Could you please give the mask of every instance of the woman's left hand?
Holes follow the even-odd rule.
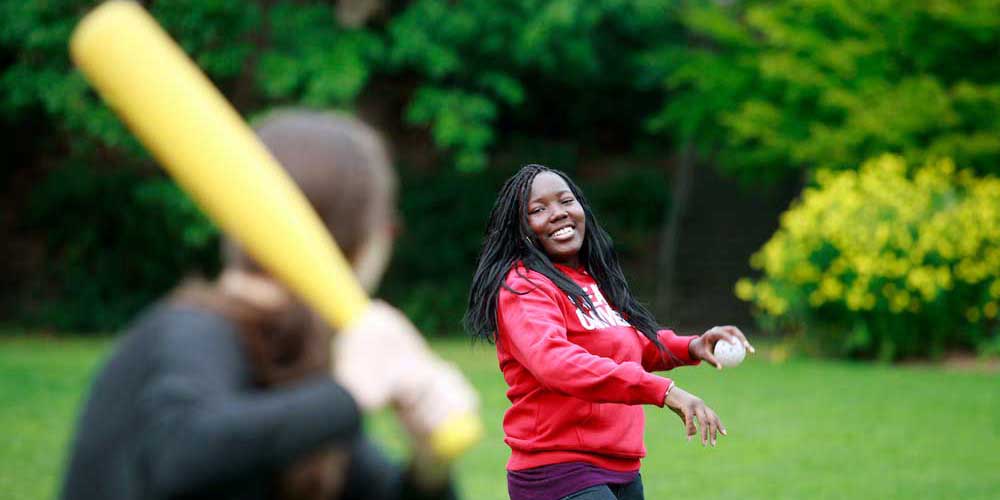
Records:
[[[689,354],[692,359],[704,360],[721,370],[723,365],[713,356],[716,343],[723,340],[742,344],[747,351],[754,354],[755,350],[740,329],[734,326],[729,325],[725,326],[717,326],[710,329],[700,336],[694,339],[689,345]]]

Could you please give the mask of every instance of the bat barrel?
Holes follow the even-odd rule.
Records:
[[[236,239],[266,269],[291,288],[336,328],[344,327],[361,315],[367,305],[367,298],[326,228],[295,184],[273,158],[239,114],[151,16],[136,3],[129,1],[110,1],[98,7],[81,21],[70,41],[71,56],[84,75],[154,157],[224,231]]]

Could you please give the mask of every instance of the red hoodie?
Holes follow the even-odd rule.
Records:
[[[506,468],[520,470],[551,464],[580,461],[617,471],[637,471],[646,452],[643,441],[644,425],[644,403],[663,407],[666,391],[673,381],[648,372],[671,369],[676,365],[642,334],[623,320],[607,303],[592,277],[584,271],[562,266],[556,267],[586,291],[600,315],[580,311],[550,279],[519,264],[507,274],[506,285],[520,294],[501,288],[498,301],[497,351],[500,368],[509,387],[506,395],[512,404],[504,416],[505,441],[513,451]],[[698,364],[689,357],[688,345],[696,336],[678,336],[669,330],[660,330],[660,342],[685,364]]]

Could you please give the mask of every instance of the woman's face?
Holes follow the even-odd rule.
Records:
[[[579,266],[579,252],[583,244],[585,233],[585,212],[565,181],[559,175],[549,172],[542,172],[534,178],[526,207],[528,223],[546,253],[553,262],[575,267]]]

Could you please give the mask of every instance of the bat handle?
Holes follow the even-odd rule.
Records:
[[[462,412],[451,415],[430,435],[430,445],[436,456],[441,457],[448,461],[452,461],[464,453],[481,439],[483,432],[483,426],[478,416],[473,413]]]

